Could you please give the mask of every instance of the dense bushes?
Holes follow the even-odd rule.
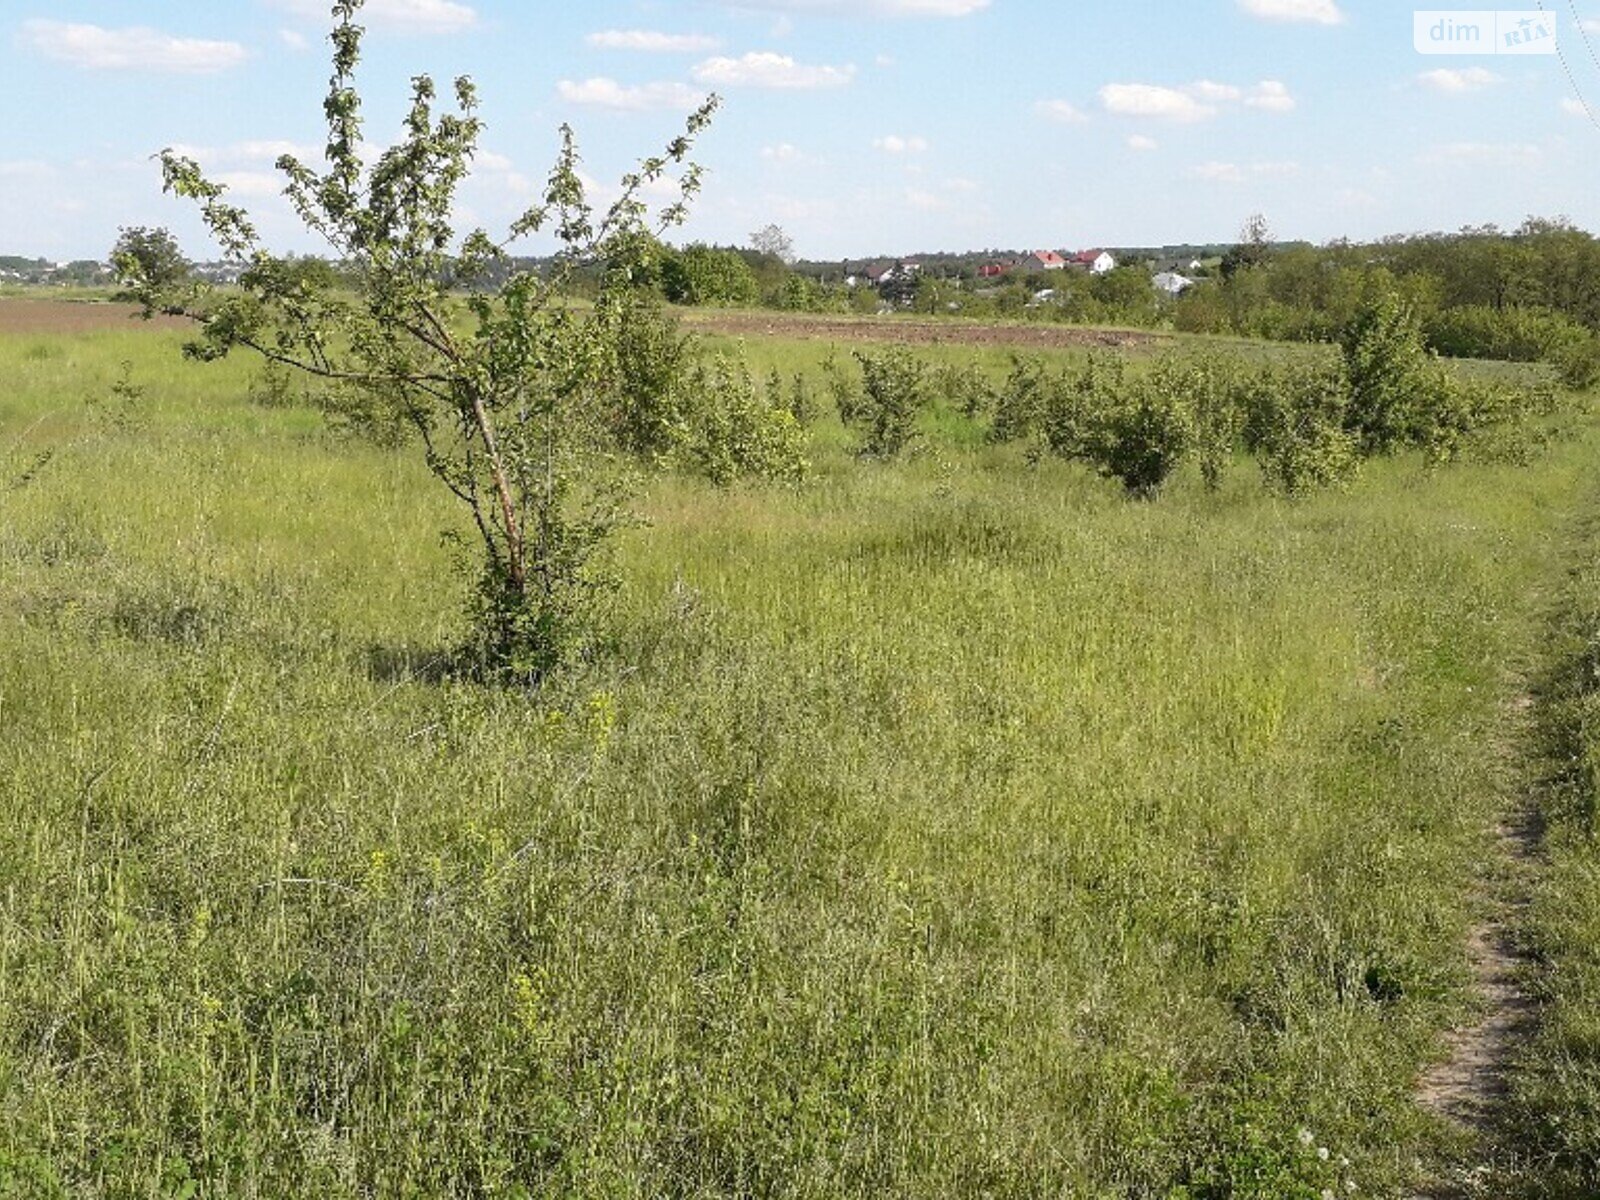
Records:
[[[1434,314],[1426,328],[1428,345],[1443,356],[1519,362],[1547,362],[1557,367],[1568,387],[1587,388],[1600,380],[1600,335],[1567,315],[1546,309],[1521,307],[1498,309],[1477,305],[1448,309]]]
[[[1439,463],[1477,448],[1513,458],[1525,452],[1533,419],[1553,414],[1559,404],[1553,385],[1517,385],[1461,374],[1428,352],[1412,307],[1392,291],[1375,291],[1363,300],[1340,338],[1340,356],[1270,366],[1211,354],[1168,354],[1137,374],[1119,354],[1090,353],[1075,367],[1053,373],[1039,358],[1019,357],[993,398],[987,434],[992,443],[1027,442],[1031,457],[1047,455],[1080,461],[1123,483],[1131,495],[1153,497],[1183,462],[1194,458],[1208,489],[1220,488],[1228,465],[1241,447],[1256,458],[1268,486],[1288,496],[1343,483],[1353,477],[1364,457],[1412,449]]]

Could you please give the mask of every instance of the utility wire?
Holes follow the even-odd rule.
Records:
[[[1574,25],[1588,52],[1590,59],[1600,71],[1600,59],[1585,27],[1585,23],[1578,10],[1577,0],[1567,0],[1572,13]]]
[[[1558,29],[1556,43],[1556,53],[1571,89],[1588,121],[1600,131],[1600,122],[1578,85],[1577,80],[1566,55],[1561,46]],[[1600,60],[1582,27],[1581,20],[1578,16],[1575,0],[1568,0],[1573,12],[1574,22],[1592,58],[1600,69]],[[1539,10],[1548,14],[1544,0],[1536,0]]]

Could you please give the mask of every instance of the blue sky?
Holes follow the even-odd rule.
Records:
[[[488,126],[478,173],[462,195],[468,219],[496,226],[522,209],[553,159],[558,125],[572,123],[598,191],[673,134],[693,100],[715,89],[726,101],[698,154],[709,174],[692,222],[679,236],[738,243],[769,222],[785,227],[803,257],[830,259],[939,250],[1124,245],[1231,239],[1249,213],[1264,212],[1277,236],[1325,241],[1563,214],[1600,231],[1600,128],[1584,113],[1580,97],[1600,116],[1600,3],[1552,0],[1574,86],[1557,57],[1422,57],[1412,46],[1412,6],[1374,0],[368,0],[362,82],[374,141],[393,136],[412,74],[473,75]],[[0,106],[0,252],[102,258],[122,225],[168,225],[197,258],[211,253],[186,205],[161,194],[154,152],[185,146],[253,212],[277,248],[315,251],[278,198],[270,162],[283,147],[318,154],[328,21],[325,0],[3,0],[0,17],[9,70]]]

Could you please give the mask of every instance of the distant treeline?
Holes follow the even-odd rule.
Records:
[[[1339,242],[1316,248],[1235,247],[1212,278],[1199,281],[1170,310],[1173,327],[1183,331],[1236,334],[1294,341],[1332,341],[1375,286],[1394,287],[1414,311],[1430,347],[1444,356],[1554,362],[1578,382],[1592,381],[1600,371],[1600,241],[1563,220],[1530,219],[1511,233],[1492,226],[1465,229],[1458,233],[1397,237],[1366,244]]]
[[[885,304],[930,315],[1008,317],[1170,329],[1307,342],[1335,342],[1367,299],[1378,292],[1394,291],[1413,312],[1429,348],[1444,356],[1552,363],[1576,386],[1600,379],[1600,240],[1564,220],[1530,219],[1511,232],[1487,225],[1449,234],[1398,236],[1368,243],[1340,241],[1321,246],[1249,240],[1229,248],[1171,247],[1156,251],[1123,251],[1120,268],[1099,277],[1072,270],[1011,274],[993,282],[974,276],[981,255],[921,256],[914,274],[897,276],[881,287],[844,284],[849,265],[785,264],[774,258],[735,248],[665,249],[660,283],[667,298],[682,303],[764,304],[791,309],[872,311]],[[1176,268],[1194,283],[1178,297],[1153,287],[1152,272]]]

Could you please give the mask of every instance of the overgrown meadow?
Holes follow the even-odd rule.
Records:
[[[1398,1194],[1457,1148],[1412,1102],[1413,1079],[1471,1007],[1464,948],[1495,821],[1520,777],[1503,737],[1505,708],[1543,661],[1550,606],[1594,491],[1595,436],[1580,422],[1522,463],[1470,460],[1435,469],[1411,453],[1374,460],[1348,488],[1284,500],[1240,457],[1212,493],[1191,465],[1148,503],[1077,464],[994,445],[958,410],[925,413],[915,454],[868,462],[829,414],[811,433],[809,482],[720,488],[672,473],[647,482],[615,563],[623,580],[594,654],[532,693],[453,678],[447,666],[464,618],[449,532],[463,520],[412,451],[338,435],[312,407],[262,401],[250,364],[186,365],[169,330],[128,330],[0,336],[0,842],[0,1195],[22,1197],[1303,1197]],[[805,372],[822,395],[824,344],[751,344],[755,368]]]

